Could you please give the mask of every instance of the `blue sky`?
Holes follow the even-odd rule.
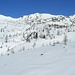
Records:
[[[35,13],[48,13],[56,15],[57,14],[66,15],[66,16],[70,15],[75,14],[75,0],[0,0],[0,14],[13,17],[21,17],[21,16],[30,14]]]

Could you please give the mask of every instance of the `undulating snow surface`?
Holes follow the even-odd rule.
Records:
[[[35,49],[27,50],[23,51],[13,54],[12,54],[9,56],[5,55],[7,56],[4,56],[0,57],[0,75],[75,75],[75,41],[73,42],[69,42],[66,46],[63,44],[57,44],[56,46],[52,46],[48,45],[50,46],[45,46]]]
[[[0,16],[0,75],[75,75],[75,15],[68,16],[58,15],[45,14],[35,13],[37,14],[33,14],[25,16],[18,18],[14,18],[8,17],[1,15]]]

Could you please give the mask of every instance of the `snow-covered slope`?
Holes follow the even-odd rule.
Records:
[[[35,49],[23,51],[13,54],[12,54],[9,56],[4,56],[0,57],[0,75],[75,75],[75,42],[69,42],[66,46],[63,44],[58,44],[54,46],[48,45],[50,46],[45,46]]]
[[[36,13],[34,14],[33,14],[25,16],[18,18],[14,18],[8,17],[1,15],[0,16],[0,75],[75,75],[75,15],[68,16],[58,15],[44,14],[46,13],[40,14],[41,13]]]
[[[49,44],[53,45],[55,43],[63,43],[64,36],[67,35],[69,35],[66,37],[70,39],[67,40],[69,41],[72,39],[68,37],[71,35],[71,31],[73,34],[75,31],[75,15],[70,16],[56,15],[47,14],[43,13],[44,14],[36,13],[34,14],[33,14],[25,16],[18,18],[14,18],[8,17],[1,15],[0,16],[0,55],[9,54],[13,51],[14,52],[24,50],[33,49],[35,47],[37,48],[42,46],[43,45],[49,45]]]

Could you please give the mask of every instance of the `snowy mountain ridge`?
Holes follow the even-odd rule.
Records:
[[[13,52],[19,51],[33,49],[34,47],[36,48],[40,47],[44,45],[49,45],[49,44],[53,45],[55,43],[62,43],[63,41],[64,35],[66,34],[68,38],[68,41],[73,40],[72,37],[70,37],[71,34],[75,32],[75,15],[69,16],[58,15],[44,14],[37,13],[33,14],[25,16],[18,18],[14,18],[8,17],[1,15],[0,16],[0,53],[1,55],[6,54],[15,53]],[[74,36],[73,34],[72,36]]]
[[[16,20],[17,22],[20,21],[25,23],[23,24],[27,24],[24,22],[26,21],[29,23],[33,23],[31,24],[35,23],[39,23],[37,22],[40,21],[44,23],[49,22],[54,22],[50,24],[57,24],[58,23],[59,24],[60,23],[68,25],[68,23],[69,21],[70,24],[69,25],[73,24],[71,23],[75,23],[75,15],[70,16],[56,15],[47,14],[41,13],[43,14],[37,13],[29,15],[28,15],[18,18],[13,18],[8,16],[0,15],[0,20],[9,20],[11,23],[11,19],[12,21],[15,20],[14,22],[14,24]]]

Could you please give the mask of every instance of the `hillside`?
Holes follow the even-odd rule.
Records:
[[[38,48],[42,46],[51,45],[52,45],[59,43],[63,43],[64,45],[64,40],[65,36],[66,36],[68,40],[66,41],[70,41],[72,40],[72,36],[71,38],[70,36],[75,33],[75,15],[68,16],[58,15],[44,14],[46,13],[40,14],[41,13],[36,13],[34,14],[28,15],[18,18],[13,18],[1,15],[0,16],[0,53],[1,57],[3,55],[9,55],[9,54],[25,50],[33,49],[34,48]]]
[[[75,75],[75,15],[68,16],[58,15],[44,14],[46,13],[40,14],[41,13],[36,13],[34,14],[28,15],[18,18],[13,18],[1,15],[0,16],[0,75]]]

